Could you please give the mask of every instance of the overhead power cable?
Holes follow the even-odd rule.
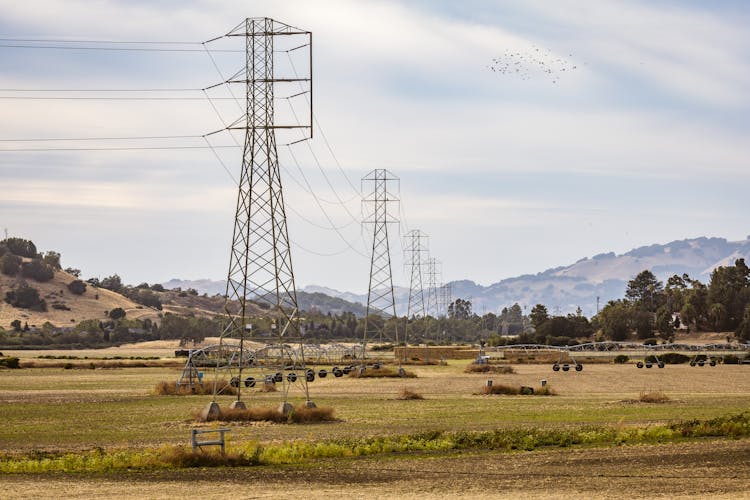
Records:
[[[116,137],[90,137],[74,138],[70,137],[62,138],[34,138],[12,139],[0,139],[0,142],[47,142],[70,141],[93,141],[116,140],[153,140],[176,139],[188,139],[201,138],[203,135],[173,135],[169,136],[146,136]]]
[[[107,47],[85,46],[44,45],[7,44],[3,43],[0,48],[36,49],[71,50],[105,51],[160,52],[198,53],[203,51],[202,49],[174,48],[135,47]],[[244,53],[244,50],[234,49],[214,49],[215,52],[230,53]]]
[[[223,146],[141,146],[105,147],[95,148],[91,147],[87,148],[82,147],[78,148],[71,147],[69,148],[1,148],[0,152],[53,152],[76,151],[120,151],[143,150],[182,150],[201,149],[236,148],[238,146],[230,145],[225,145]]]

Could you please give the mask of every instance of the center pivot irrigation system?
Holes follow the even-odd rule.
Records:
[[[666,353],[682,354],[688,357],[690,366],[716,366],[719,359],[726,355],[742,352],[750,352],[750,344],[737,344],[723,343],[699,345],[695,344],[678,344],[674,343],[649,345],[627,342],[612,342],[596,342],[579,344],[574,346],[553,346],[538,344],[522,344],[502,346],[490,348],[489,352],[502,353],[503,357],[508,358],[514,355],[525,356],[544,353],[558,358],[551,367],[555,371],[568,371],[572,369],[579,372],[583,370],[583,364],[575,358],[596,358],[613,357],[617,355],[625,355],[637,359],[635,364],[636,368],[664,368],[666,364],[663,358]]]

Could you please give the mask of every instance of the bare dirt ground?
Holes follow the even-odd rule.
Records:
[[[354,498],[583,498],[750,498],[750,440],[706,440],[708,441],[654,446],[631,446],[601,449],[545,450],[532,452],[455,454],[448,456],[414,455],[385,459],[359,459],[322,461],[306,467],[273,467],[198,469],[160,472],[86,475],[5,476],[2,480],[5,498],[62,496],[69,498],[176,498],[188,496],[206,498],[279,498],[303,495],[307,499],[339,497]]]

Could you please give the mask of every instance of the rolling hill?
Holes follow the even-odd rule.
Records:
[[[452,297],[470,299],[475,312],[479,313],[499,310],[516,302],[529,309],[537,303],[545,304],[550,312],[556,314],[573,313],[579,306],[587,316],[595,315],[597,308],[597,297],[600,305],[605,305],[608,300],[623,298],[628,281],[645,269],[650,269],[662,282],[674,274],[686,274],[705,283],[709,281],[711,272],[718,266],[732,265],[737,258],[744,258],[750,262],[750,238],[742,241],[730,242],[723,238],[702,237],[640,247],[620,255],[611,252],[583,258],[572,264],[546,270],[534,275],[524,275],[503,280],[484,286],[469,280],[454,281],[450,283]],[[300,304],[302,309],[304,293],[334,297],[345,301],[330,310],[350,310],[356,314],[363,314],[367,296],[311,284],[300,291]],[[178,286],[195,288],[200,291],[223,290],[224,282],[205,280],[188,281],[182,280],[173,280],[164,284],[167,288],[174,283]],[[395,291],[398,314],[405,314],[409,292],[408,288],[396,287]]]

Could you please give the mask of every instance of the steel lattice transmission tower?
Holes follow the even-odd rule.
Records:
[[[442,284],[439,289],[439,316],[448,316],[449,307],[452,302],[452,286],[448,283],[446,284]]]
[[[441,277],[441,263],[435,258],[430,256],[425,264],[426,269],[425,273],[427,278],[427,314],[432,316],[435,318],[439,317],[439,299],[438,290]]]
[[[407,233],[404,238],[404,264],[408,269],[410,277],[410,285],[406,319],[406,326],[405,330],[404,341],[408,341],[408,332],[409,321],[412,316],[425,318],[426,312],[422,272],[423,264],[428,252],[427,235],[419,230],[412,230]]]
[[[373,225],[371,262],[363,342],[365,346],[368,339],[377,336],[382,343],[385,326],[385,321],[381,324],[370,318],[371,314],[381,316],[384,320],[389,317],[396,317],[389,242],[388,235],[388,225],[399,222],[396,218],[392,216],[389,207],[400,200],[397,195],[399,179],[386,169],[375,169],[362,179],[364,192],[364,183],[372,184],[372,189],[363,199],[366,217],[363,222]],[[388,339],[398,343],[398,329],[396,325],[393,338]]]
[[[272,318],[272,326],[279,338],[299,336],[298,306],[276,141],[276,130],[301,128],[309,131],[308,137],[312,137],[312,107],[310,103],[310,122],[303,124],[281,124],[276,122],[274,111],[275,87],[282,82],[308,86],[307,94],[312,92],[312,33],[266,18],[248,18],[224,36],[244,38],[244,67],[224,83],[245,85],[245,114],[226,129],[244,131],[244,144],[227,281],[225,310],[229,321],[221,335],[221,342],[230,339],[239,339],[241,353],[244,340],[252,334],[250,323],[250,301],[263,306]],[[293,43],[309,50],[309,75],[281,78],[274,73],[274,61],[276,53],[275,42],[278,37],[284,37],[283,45],[289,45],[287,40],[294,39]],[[240,357],[236,366],[227,368],[238,372],[238,380],[242,380],[242,369],[248,362]],[[238,402],[242,384],[237,384]]]

